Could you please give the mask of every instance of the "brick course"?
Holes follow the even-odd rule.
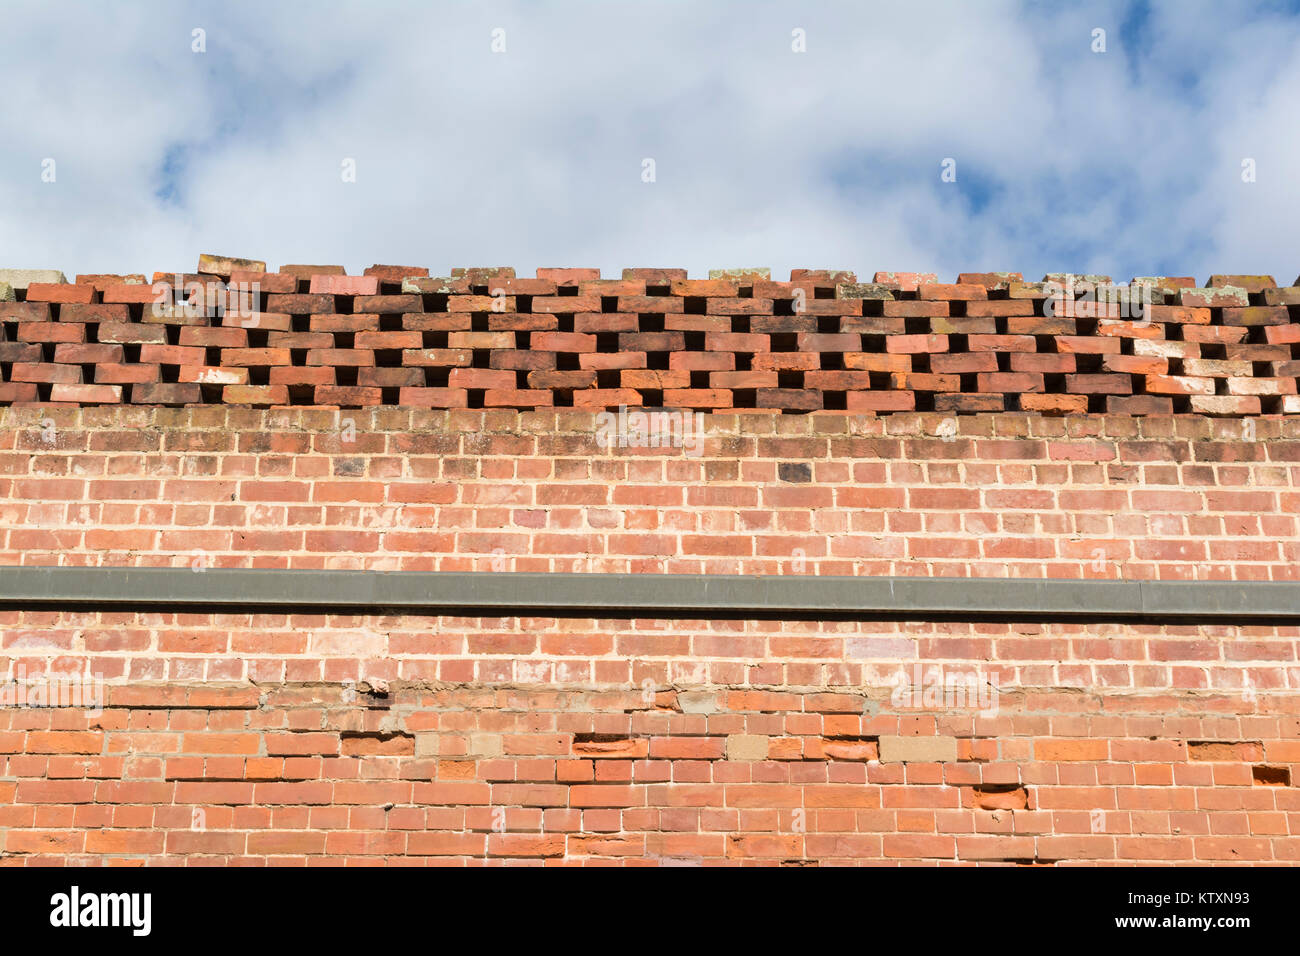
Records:
[[[1214,419],[1201,416],[1075,416],[918,414],[806,416],[707,415],[685,420],[693,430],[685,447],[601,447],[600,431],[617,412],[515,410],[118,408],[9,408],[0,416],[0,475],[6,507],[0,561],[5,564],[188,565],[200,553],[211,567],[352,568],[366,570],[524,571],[985,576],[1210,580],[1297,580],[1300,418]]]
[[[626,269],[621,279],[604,279],[595,269],[539,269],[535,278],[516,277],[512,269],[454,269],[451,277],[429,277],[427,268],[375,266],[349,277],[340,266],[285,266],[273,273],[256,261],[203,256],[194,275],[78,276],[76,282],[33,282],[12,288],[12,301],[0,301],[0,404],[96,404],[482,408],[677,408],[709,411],[894,413],[931,410],[963,415],[990,412],[1247,415],[1300,413],[1296,376],[1300,371],[1300,285],[1278,288],[1272,277],[1215,275],[1201,288],[1189,277],[1155,277],[1128,287],[1148,291],[1151,303],[1137,316],[1103,294],[1110,277],[1054,275],[1027,284],[1019,273],[962,274],[954,284],[930,275],[878,272],[868,284],[847,271],[793,270],[789,281],[772,281],[765,270],[720,271],[709,279],[687,279],[683,270]],[[98,345],[127,345],[126,355],[83,349]]]

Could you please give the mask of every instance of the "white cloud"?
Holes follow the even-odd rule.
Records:
[[[11,6],[0,73],[6,146],[0,157],[0,264],[82,272],[192,269],[199,252],[255,256],[271,262],[341,262],[354,272],[376,261],[427,266],[438,274],[458,265],[598,265],[610,276],[624,266],[772,266],[777,277],[793,267],[930,270],[1102,271],[1121,278],[1171,269],[1203,279],[1212,271],[1272,271],[1285,283],[1294,279],[1300,222],[1297,134],[1287,112],[1300,94],[1300,19],[1178,2],[1141,9],[1116,2],[1070,9],[1012,4],[576,3],[500,4]],[[939,184],[940,160],[958,160],[958,183]],[[1240,183],[1241,157],[1258,160],[1258,182]],[[58,182],[39,181],[43,157],[57,159]],[[1091,53],[1091,30],[1107,29],[1108,52]],[[207,54],[189,51],[195,26],[207,30]],[[507,53],[489,50],[494,27],[506,29]],[[345,156],[357,160],[357,183],[340,181]],[[807,53],[789,48],[793,28],[807,30]],[[656,183],[639,178],[644,157],[656,160]]]

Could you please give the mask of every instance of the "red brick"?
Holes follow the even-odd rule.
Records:
[[[399,391],[399,404],[422,407],[447,408],[464,408],[468,406],[468,392],[464,389],[425,387],[402,387]]]
[[[471,365],[473,360],[473,350],[469,348],[451,348],[449,349],[407,349],[403,351],[402,361],[405,366],[467,367]]]
[[[94,384],[114,384],[118,385],[156,383],[161,381],[161,367],[157,365],[134,363],[122,363],[118,364],[101,364],[94,368]]]
[[[623,279],[634,279],[643,281],[649,286],[667,286],[676,280],[684,280],[687,275],[686,269],[672,268],[625,268],[622,272]]]
[[[618,308],[620,312],[643,314],[670,314],[683,312],[684,304],[684,298],[674,296],[620,295],[618,301]]]
[[[991,317],[1034,316],[1033,302],[1027,300],[1009,300],[970,301],[966,305],[966,316],[971,317]]]
[[[203,401],[200,386],[196,384],[164,383],[134,384],[131,389],[131,400],[133,404],[158,405],[185,405],[196,404]]]
[[[287,348],[222,348],[220,352],[220,361],[222,366],[248,367],[257,367],[275,365],[291,365],[291,351]]]
[[[1084,336],[1057,336],[1055,342],[1058,352],[1068,352],[1080,354],[1117,354],[1121,352],[1121,343],[1118,338],[1112,337]]]
[[[1113,353],[1102,356],[1102,368],[1108,372],[1142,375],[1162,375],[1168,372],[1168,360],[1164,358],[1145,356],[1117,354]],[[1086,392],[1092,389],[1081,389]]]
[[[317,274],[310,277],[309,294],[318,294],[352,296],[373,296],[379,293],[379,277],[374,275],[358,276],[332,275]]]
[[[1074,373],[1077,367],[1075,354],[1024,352],[1011,352],[1010,357],[1010,366],[1012,372],[1027,372],[1053,374]],[[970,353],[981,358],[993,359],[994,370],[996,368],[996,353],[986,352]]]
[[[634,389],[626,388],[605,389],[591,388],[579,391],[574,391],[572,397],[574,407],[579,408],[608,409],[626,405],[632,407],[640,405],[641,401],[640,393]]]
[[[391,350],[419,349],[422,345],[422,337],[419,332],[411,331],[381,331],[365,330],[356,332],[353,341],[353,346],[360,349]]]
[[[980,372],[993,372],[998,370],[998,360],[995,352],[971,352],[969,353],[937,354],[931,355],[929,361],[932,371],[942,374],[958,374]],[[1018,371],[1047,371],[1042,368],[1019,368],[1015,362],[1020,359],[1059,358],[1055,356],[1042,356],[1032,353],[1012,353],[1012,369]],[[853,367],[864,367],[857,364],[850,364],[846,357],[846,365]],[[855,355],[854,359],[861,358]]]
[[[538,279],[554,282],[560,285],[575,285],[581,282],[600,279],[600,270],[596,268],[538,268],[536,274]]]
[[[1300,305],[1300,287],[1294,286],[1290,287],[1263,290],[1263,297],[1266,305]]]
[[[682,278],[672,280],[670,287],[670,293],[674,296],[691,297],[728,298],[737,297],[739,289],[739,283],[731,280],[691,280]]]
[[[932,301],[910,300],[902,301],[884,301],[883,306],[883,316],[888,317],[945,317],[951,315],[951,307],[947,300]]]
[[[0,320],[22,322],[51,322],[51,307],[49,303],[41,302],[30,302],[0,301]],[[61,312],[69,307],[63,306]]]
[[[856,334],[836,333],[799,333],[796,337],[798,349],[803,352],[859,352],[862,347],[861,335]]]
[[[86,341],[86,326],[78,323],[58,323],[28,322],[18,325],[17,337],[20,342],[78,343]]]
[[[911,371],[913,363],[912,355],[904,353],[854,353],[844,355],[843,360],[846,368],[858,370],[881,372],[906,372]],[[932,364],[941,353],[936,353],[929,358]]]
[[[553,314],[584,313],[600,312],[602,307],[600,295],[578,295],[576,296],[540,296],[532,298],[532,312]]]
[[[41,344],[10,342],[0,341],[0,362],[17,362],[38,363],[42,362],[43,350]]]
[[[906,334],[886,337],[885,343],[887,352],[896,353],[916,354],[931,352],[948,352],[949,343],[948,336],[943,334]]]
[[[1231,286],[1243,288],[1249,293],[1261,292],[1267,289],[1276,288],[1276,282],[1272,276],[1264,275],[1223,275],[1217,274],[1211,276],[1208,282],[1208,288],[1219,288]]]
[[[561,371],[540,370],[527,373],[527,383],[531,389],[552,389],[558,391],[591,388],[596,384],[597,374],[594,370],[569,370]],[[661,375],[672,374],[668,372],[660,372]]]
[[[237,328],[187,326],[180,329],[179,340],[180,346],[233,348],[246,348],[248,343],[247,329]]]
[[[58,320],[68,322],[105,323],[127,323],[130,319],[130,312],[128,307],[122,304],[78,303],[60,305]]]
[[[453,368],[449,375],[449,386],[454,389],[490,389],[508,391],[516,389],[517,377],[515,371],[477,368]]]
[[[310,367],[294,366],[292,367],[273,367],[268,370],[269,385],[331,385],[336,384],[336,373],[334,367]]]
[[[524,350],[495,350],[489,356],[489,367],[495,369],[528,370],[541,370],[554,369],[557,365],[556,353]]]
[[[732,408],[733,400],[731,391],[724,389],[670,389],[663,392],[664,407],[674,408]]]
[[[121,345],[109,344],[65,343],[56,346],[54,356],[55,362],[75,365],[101,363],[115,363],[123,361],[124,352]]]
[[[178,381],[182,383],[192,383],[212,385],[245,385],[249,383],[249,372],[247,368],[229,368],[199,365],[181,365],[178,371]]]
[[[292,317],[283,313],[258,312],[251,315],[239,315],[228,313],[223,316],[220,325],[227,327],[235,327],[249,329],[259,329],[271,331],[288,331],[292,326]],[[325,317],[321,316],[313,316],[311,320],[313,324]]]
[[[947,411],[968,413],[1001,411],[1006,408],[1002,393],[980,394],[941,394],[934,395],[935,411]]]
[[[821,393],[810,389],[794,389],[769,388],[756,390],[755,403],[757,408],[778,409],[795,409],[805,411],[811,411],[823,408],[823,399]],[[850,395],[858,393],[847,393]]]
[[[18,403],[23,402],[34,402],[38,400],[38,391],[36,383],[21,383],[9,381],[11,382],[0,382],[0,402]]]
[[[961,390],[961,381],[959,375],[930,373],[911,372],[907,373],[894,373],[891,377],[891,386],[901,390],[948,392],[956,392]]]
[[[1218,287],[1214,288],[1187,288],[1179,290],[1179,305],[1196,308],[1241,307],[1249,305],[1247,290],[1237,287]]]
[[[341,315],[332,314],[314,315],[309,320],[310,331],[320,333],[359,333],[363,331],[378,331],[380,324],[378,313],[361,313]],[[286,324],[280,331],[287,331],[290,326]]]
[[[82,368],[78,365],[34,364],[29,363],[15,363],[12,367],[9,375],[10,381],[18,382],[80,384],[82,380]]]
[[[1013,282],[1023,283],[1023,273],[1017,272],[985,272],[983,273],[960,273],[957,280],[958,284],[978,285],[989,291],[1008,289]]]
[[[734,370],[736,366],[735,354],[731,352],[721,352],[703,353],[679,351],[674,351],[669,354],[669,368],[697,371],[721,371]],[[646,353],[640,353],[641,361],[636,367],[646,367]],[[754,361],[758,361],[762,356],[754,355]]]
[[[511,332],[451,332],[448,336],[448,346],[453,349],[507,349],[514,348],[516,343],[515,334]]]
[[[1043,376],[1037,373],[1021,372],[990,372],[977,374],[978,389],[982,392],[1042,392],[1044,388]]]
[[[732,330],[733,320],[728,316],[672,313],[663,316],[664,330],[670,332],[698,332],[727,333]],[[810,331],[816,329],[816,320],[807,316],[754,316],[750,321],[750,332],[760,333]]]
[[[1127,415],[1168,415],[1173,414],[1173,408],[1172,399],[1154,395],[1141,395],[1123,396],[1111,395],[1106,397],[1106,409],[1108,413]]]
[[[78,274],[75,278],[76,284],[88,284],[100,291],[109,286],[131,283],[140,284],[145,284],[145,276],[141,274]]]
[[[756,315],[771,314],[773,310],[773,304],[772,299],[736,297],[709,297],[706,303],[709,315]]]
[[[919,297],[923,300],[953,300],[957,301],[976,300],[983,300],[988,298],[987,291],[983,286],[972,284],[950,284],[928,283],[919,286]]]
[[[574,332],[583,333],[614,332],[633,332],[639,328],[639,316],[626,313],[576,313],[573,319]]]
[[[1196,394],[1209,395],[1214,395],[1214,379],[1185,376],[1166,376],[1150,375],[1145,377],[1145,392],[1152,394],[1177,395],[1192,395]]]
[[[83,404],[120,404],[122,400],[122,387],[114,385],[86,384],[54,384],[51,389],[51,400],[55,402],[73,402]]]
[[[620,371],[620,386],[626,388],[661,390],[666,388],[679,389],[690,387],[690,373],[685,370],[624,369]],[[746,375],[753,374],[763,375],[765,373],[738,373],[714,372],[709,375],[712,384],[715,376],[734,374]],[[592,376],[588,381],[594,384],[595,378],[594,373],[588,373]],[[734,387],[719,383],[715,387]],[[738,387],[760,387],[758,386],[734,386]]]
[[[709,386],[713,389],[739,389],[776,388],[779,383],[778,373],[772,371],[721,371],[709,373]],[[682,372],[678,372],[683,377],[668,388],[689,388],[689,374]],[[811,387],[821,387],[810,382]]]
[[[317,365],[322,365],[352,367],[371,366],[375,364],[374,350],[355,348],[349,349],[341,348],[331,349],[312,349],[307,351],[306,358],[306,364],[310,366]]]
[[[89,285],[42,283],[32,283],[26,289],[26,301],[31,302],[62,303],[90,303],[95,301],[95,289]]]
[[[485,391],[483,399],[485,407],[501,407],[524,408],[547,407],[553,404],[553,394],[547,390],[512,388],[502,389],[489,389]]]
[[[1019,406],[1023,411],[1054,415],[1084,414],[1087,410],[1088,404],[1087,395],[1038,394],[1026,393],[1019,396]]]
[[[290,275],[300,279],[308,280],[312,277],[318,275],[332,275],[343,276],[347,274],[344,266],[335,264],[323,265],[301,264],[287,264],[280,267],[279,272],[286,275]]]
[[[1243,342],[1249,329],[1243,326],[1232,327],[1222,326],[1184,326],[1182,331],[1184,339],[1189,342],[1234,343]]]
[[[427,267],[387,265],[375,264],[363,270],[363,275],[377,277],[382,282],[399,283],[404,279],[410,277],[428,277],[429,271]]]
[[[578,353],[579,367],[583,369],[609,370],[633,368],[646,368],[648,364],[647,352],[642,351],[621,351],[617,353]],[[696,353],[691,353],[690,357],[699,358],[704,357]],[[672,363],[670,355],[670,367],[680,367]],[[731,360],[734,367],[734,356],[730,356]]]
[[[324,385],[316,385],[314,391],[315,405],[335,405],[347,407],[379,405],[382,400],[382,390],[373,387]]]
[[[265,405],[288,405],[289,397],[287,386],[281,385],[224,385],[222,393],[222,401],[227,404],[264,406]]]
[[[228,281],[229,285],[251,287],[256,285],[261,294],[271,294],[276,293],[283,294],[297,292],[298,280],[297,276],[280,273],[270,273],[245,270],[236,270],[231,272]]]
[[[298,294],[268,294],[266,307],[268,312],[295,315],[311,315],[325,313],[333,313],[335,309],[334,295],[322,294]],[[357,311],[370,311],[358,307]]]
[[[905,292],[915,292],[923,285],[934,284],[937,278],[934,273],[900,272],[875,272],[872,282]]]
[[[516,301],[513,297],[505,297],[499,300],[493,296],[489,295],[453,295],[448,300],[447,307],[449,312],[456,313],[484,313],[499,312],[503,306],[507,313],[515,313]],[[498,301],[502,303],[501,307],[497,305]]]
[[[1075,374],[1066,376],[1066,390],[1071,393],[1103,394],[1110,395],[1127,395],[1132,393],[1132,378],[1126,374]]]
[[[1151,321],[1157,323],[1208,325],[1211,321],[1211,310],[1207,308],[1191,308],[1180,306],[1167,306],[1153,303],[1148,310],[1148,316]]]
[[[836,390],[870,389],[870,372],[855,370],[817,370],[804,373],[804,382],[809,388]]]
[[[171,289],[164,284],[153,285],[137,284],[111,284],[100,288],[100,298],[103,303],[126,304],[150,304],[158,300],[161,295],[169,295]],[[166,301],[171,301],[169,297]]]
[[[913,392],[889,390],[887,391],[855,391],[847,393],[847,411],[852,412],[880,412],[909,411],[915,409],[915,397]]]
[[[538,350],[575,353],[580,352],[595,352],[597,342],[596,335],[576,333],[554,332],[539,332],[532,335],[529,342],[529,348]]]
[[[1225,326],[1281,326],[1290,322],[1289,312],[1287,306],[1251,306],[1239,308],[1225,308],[1221,310],[1222,321]]]
[[[820,356],[815,354],[794,352],[768,353],[755,354],[751,361],[751,368],[756,371],[787,371],[812,370],[820,368]]]

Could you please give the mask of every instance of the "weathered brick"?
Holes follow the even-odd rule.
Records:
[[[952,761],[957,760],[957,741],[955,737],[945,736],[911,736],[881,735],[879,739],[880,760],[884,763],[901,762],[930,763]]]

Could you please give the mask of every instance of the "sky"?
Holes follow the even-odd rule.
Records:
[[[423,266],[440,276],[459,266],[598,267],[610,277],[626,266],[686,268],[695,277],[713,268],[770,267],[780,280],[793,268],[936,272],[949,282],[961,271],[1071,272],[1131,276],[1268,272],[1287,285],[1300,273],[1300,3],[1193,0],[1162,2],[709,2],[705,0],[389,3],[13,2],[2,0],[5,51],[0,63],[0,268],[56,268],[68,273],[193,271],[200,252],[286,263],[342,264],[353,274],[374,263]]]

